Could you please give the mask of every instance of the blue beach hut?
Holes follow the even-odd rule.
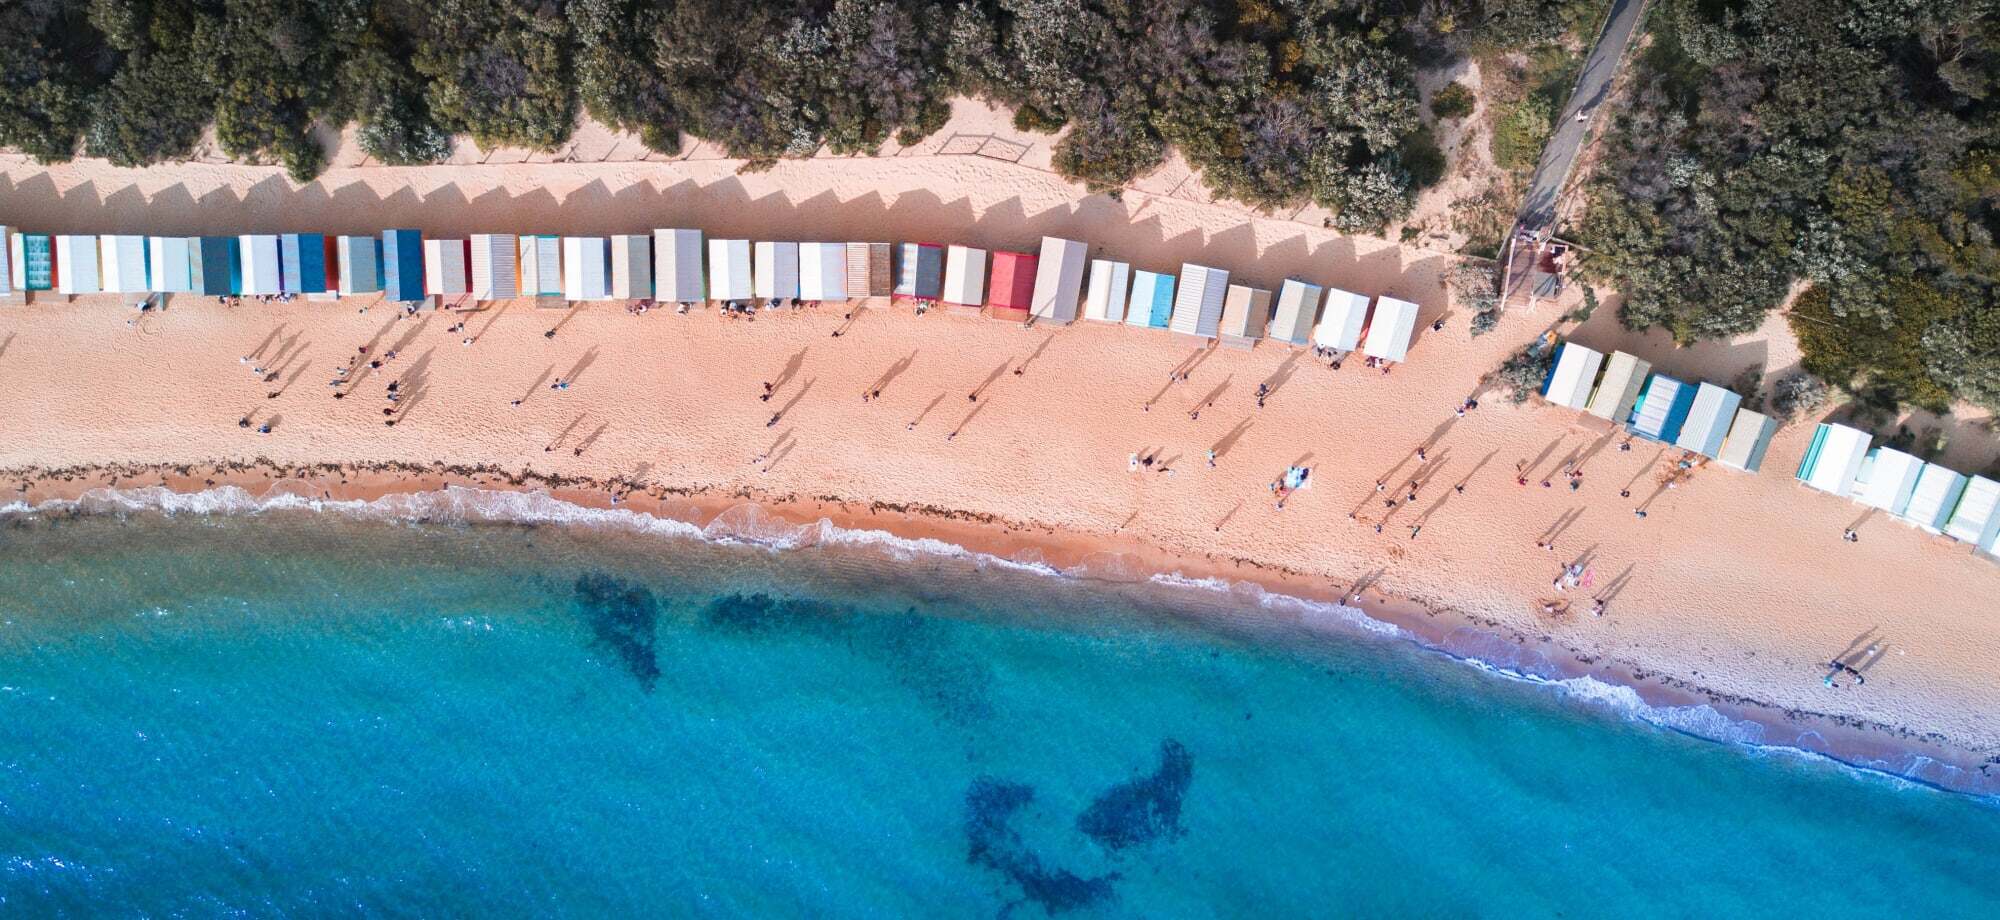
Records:
[[[198,254],[192,263],[194,288],[203,295],[220,297],[240,293],[241,289],[237,256],[238,240],[232,236],[205,236],[198,239]]]
[[[419,301],[425,298],[424,271],[424,257],[421,232],[413,229],[385,230],[382,236],[383,287],[386,299],[397,301]]]
[[[1636,435],[1652,440],[1671,444],[1677,439],[1695,401],[1697,388],[1665,375],[1655,374],[1647,381],[1638,398],[1628,422],[1628,429]]]
[[[326,248],[325,237],[321,234],[284,234],[281,238],[281,287],[287,293],[322,293],[328,291],[325,252]]]
[[[1139,270],[1132,272],[1129,303],[1125,318],[1126,324],[1151,328],[1168,328],[1174,303],[1176,280],[1174,275]]]

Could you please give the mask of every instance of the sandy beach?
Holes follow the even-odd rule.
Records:
[[[740,176],[730,161],[337,168],[301,189],[270,169],[197,163],[142,171],[0,162],[0,221],[44,232],[371,232],[402,225],[443,237],[482,231],[622,233],[689,225],[716,236],[813,240],[924,240],[1027,249],[1045,232],[1090,241],[1094,252],[1158,271],[1195,259],[1272,289],[1286,276],[1417,301],[1423,310],[1409,361],[1387,376],[1350,361],[1340,371],[1278,345],[1208,351],[1164,332],[1088,324],[1032,328],[875,301],[727,320],[712,309],[634,315],[615,303],[552,311],[519,302],[405,318],[373,298],[230,307],[189,295],[140,320],[116,294],[0,307],[0,460],[9,496],[33,503],[111,484],[197,490],[224,482],[353,497],[456,485],[540,489],[588,506],[622,493],[631,507],[700,522],[762,506],[784,517],[938,537],[1005,556],[1110,574],[1159,571],[1247,579],[1309,597],[1342,598],[1359,582],[1380,615],[1442,638],[1472,627],[1569,668],[1639,681],[1661,697],[1753,706],[1807,734],[1846,726],[1970,771],[1945,784],[1978,789],[2000,754],[2000,623],[1991,616],[2000,564],[1791,481],[1811,425],[1784,428],[1757,476],[1708,466],[1671,490],[1662,486],[1676,454],[1565,410],[1488,393],[1461,419],[1452,411],[1505,356],[1555,322],[1555,309],[1507,315],[1496,332],[1473,340],[1438,279],[1454,257],[1164,193],[1093,197],[1030,164],[933,152],[877,159],[813,159]],[[1883,647],[1861,685],[1823,686],[1827,659],[1875,643]],[[1658,370],[1697,376],[1735,370],[1653,343]],[[1269,484],[1291,464],[1311,466],[1313,485],[1277,509]],[[1609,306],[1585,326],[1594,347],[1622,347]],[[1551,579],[1577,561],[1593,572],[1592,589],[1556,592]],[[1755,363],[1775,375],[1796,359],[1760,342]],[[361,348],[386,362],[328,385]],[[1558,471],[1572,462],[1585,474],[1573,492]],[[1134,453],[1158,457],[1151,470],[1129,471]],[[1992,445],[1954,442],[1954,453],[1973,457]],[[1605,616],[1589,615],[1592,596],[1609,598]]]

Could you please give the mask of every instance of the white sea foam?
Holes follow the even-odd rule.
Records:
[[[1374,618],[1359,608],[1335,602],[1318,601],[1270,591],[1258,584],[1211,577],[1191,577],[1178,572],[1154,574],[1149,580],[1158,585],[1223,594],[1267,609],[1294,613],[1307,625],[1316,627],[1343,626],[1358,629],[1371,634],[1392,638],[1414,639],[1407,631],[1392,623]]]

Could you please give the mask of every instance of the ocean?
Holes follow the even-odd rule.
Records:
[[[1793,916],[1804,913],[1991,917],[2000,903],[2000,811],[1993,800],[1950,793],[1801,754],[1691,737],[1571,684],[1514,680],[1424,648],[1341,608],[1278,605],[1239,591],[1077,579],[927,544],[808,527],[721,541],[681,525],[564,507],[547,499],[462,492],[332,511],[283,506],[242,514],[240,495],[96,501],[88,511],[0,514],[0,908],[10,915],[1013,916]]]

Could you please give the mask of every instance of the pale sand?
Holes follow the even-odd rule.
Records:
[[[2000,750],[1993,662],[2000,659],[2000,623],[1991,615],[2000,566],[1876,515],[1853,546],[1839,538],[1864,510],[1790,481],[1811,426],[1785,429],[1756,477],[1710,467],[1674,491],[1656,489],[1662,450],[1644,442],[1621,454],[1606,429],[1553,406],[1511,407],[1496,393],[1461,421],[1451,412],[1484,372],[1554,319],[1514,314],[1493,335],[1469,340],[1461,311],[1442,334],[1420,327],[1409,362],[1387,378],[1351,362],[1337,373],[1275,345],[1209,354],[1184,384],[1166,385],[1196,344],[1161,332],[1085,324],[1059,329],[870,306],[841,338],[838,307],[725,322],[712,310],[632,316],[612,305],[543,312],[518,303],[465,317],[477,344],[464,347],[448,313],[395,322],[391,307],[307,302],[227,308],[190,296],[131,329],[122,296],[0,308],[0,469],[235,461],[450,464],[640,481],[693,496],[712,513],[731,500],[801,498],[792,508],[908,532],[937,532],[938,522],[868,512],[870,502],[965,512],[953,538],[1003,551],[1080,560],[1102,547],[1201,574],[1238,571],[1231,558],[1303,574],[1283,586],[1328,597],[1361,578],[1436,612],[1408,615],[1442,633],[1471,622],[1615,673],[1930,738],[1977,764]],[[1419,301],[1425,325],[1448,309],[1436,279],[1448,257],[1176,198],[1089,196],[1041,171],[977,157],[916,156],[889,160],[813,160],[742,177],[712,162],[345,170],[298,191],[268,170],[196,164],[137,173],[89,163],[53,169],[10,164],[0,175],[0,222],[59,232],[371,231],[409,225],[439,236],[482,230],[630,232],[677,225],[754,238],[932,240],[1027,248],[1044,231],[1075,237],[1148,269],[1196,258],[1267,286],[1289,274]],[[1599,586],[1625,579],[1605,618],[1589,617],[1587,593],[1569,592],[1578,610],[1551,620],[1539,610],[1560,564],[1587,555]],[[1822,687],[1823,662],[1867,633],[1888,647],[1860,690]],[[1397,487],[1419,469],[1411,450],[1433,437],[1432,466],[1415,508],[1398,506],[1381,536],[1346,516],[1383,517],[1378,477]],[[401,355],[336,402],[325,382],[363,343]],[[1294,461],[1313,466],[1315,486],[1276,511],[1266,484]],[[404,422],[384,428],[382,389],[393,378],[416,392]],[[1589,454],[1580,492],[1538,484],[1571,454]],[[1157,449],[1175,473],[1127,473],[1129,453]],[[278,399],[237,359],[250,353],[282,373]],[[1549,554],[1534,539],[1569,511],[1581,510]],[[870,404],[859,396],[903,358],[911,361]],[[797,356],[797,366],[770,404],[755,398]],[[76,492],[79,480],[36,485],[30,500]],[[268,437],[236,426],[243,414],[278,422]],[[1266,380],[1278,390],[1261,412],[1252,394]],[[1513,483],[1519,461],[1533,461],[1530,487]],[[1187,411],[1213,393],[1216,402],[1194,421]],[[1660,491],[1642,522],[1630,510]],[[201,470],[172,484],[199,489]],[[992,378],[977,404],[965,394]]]

